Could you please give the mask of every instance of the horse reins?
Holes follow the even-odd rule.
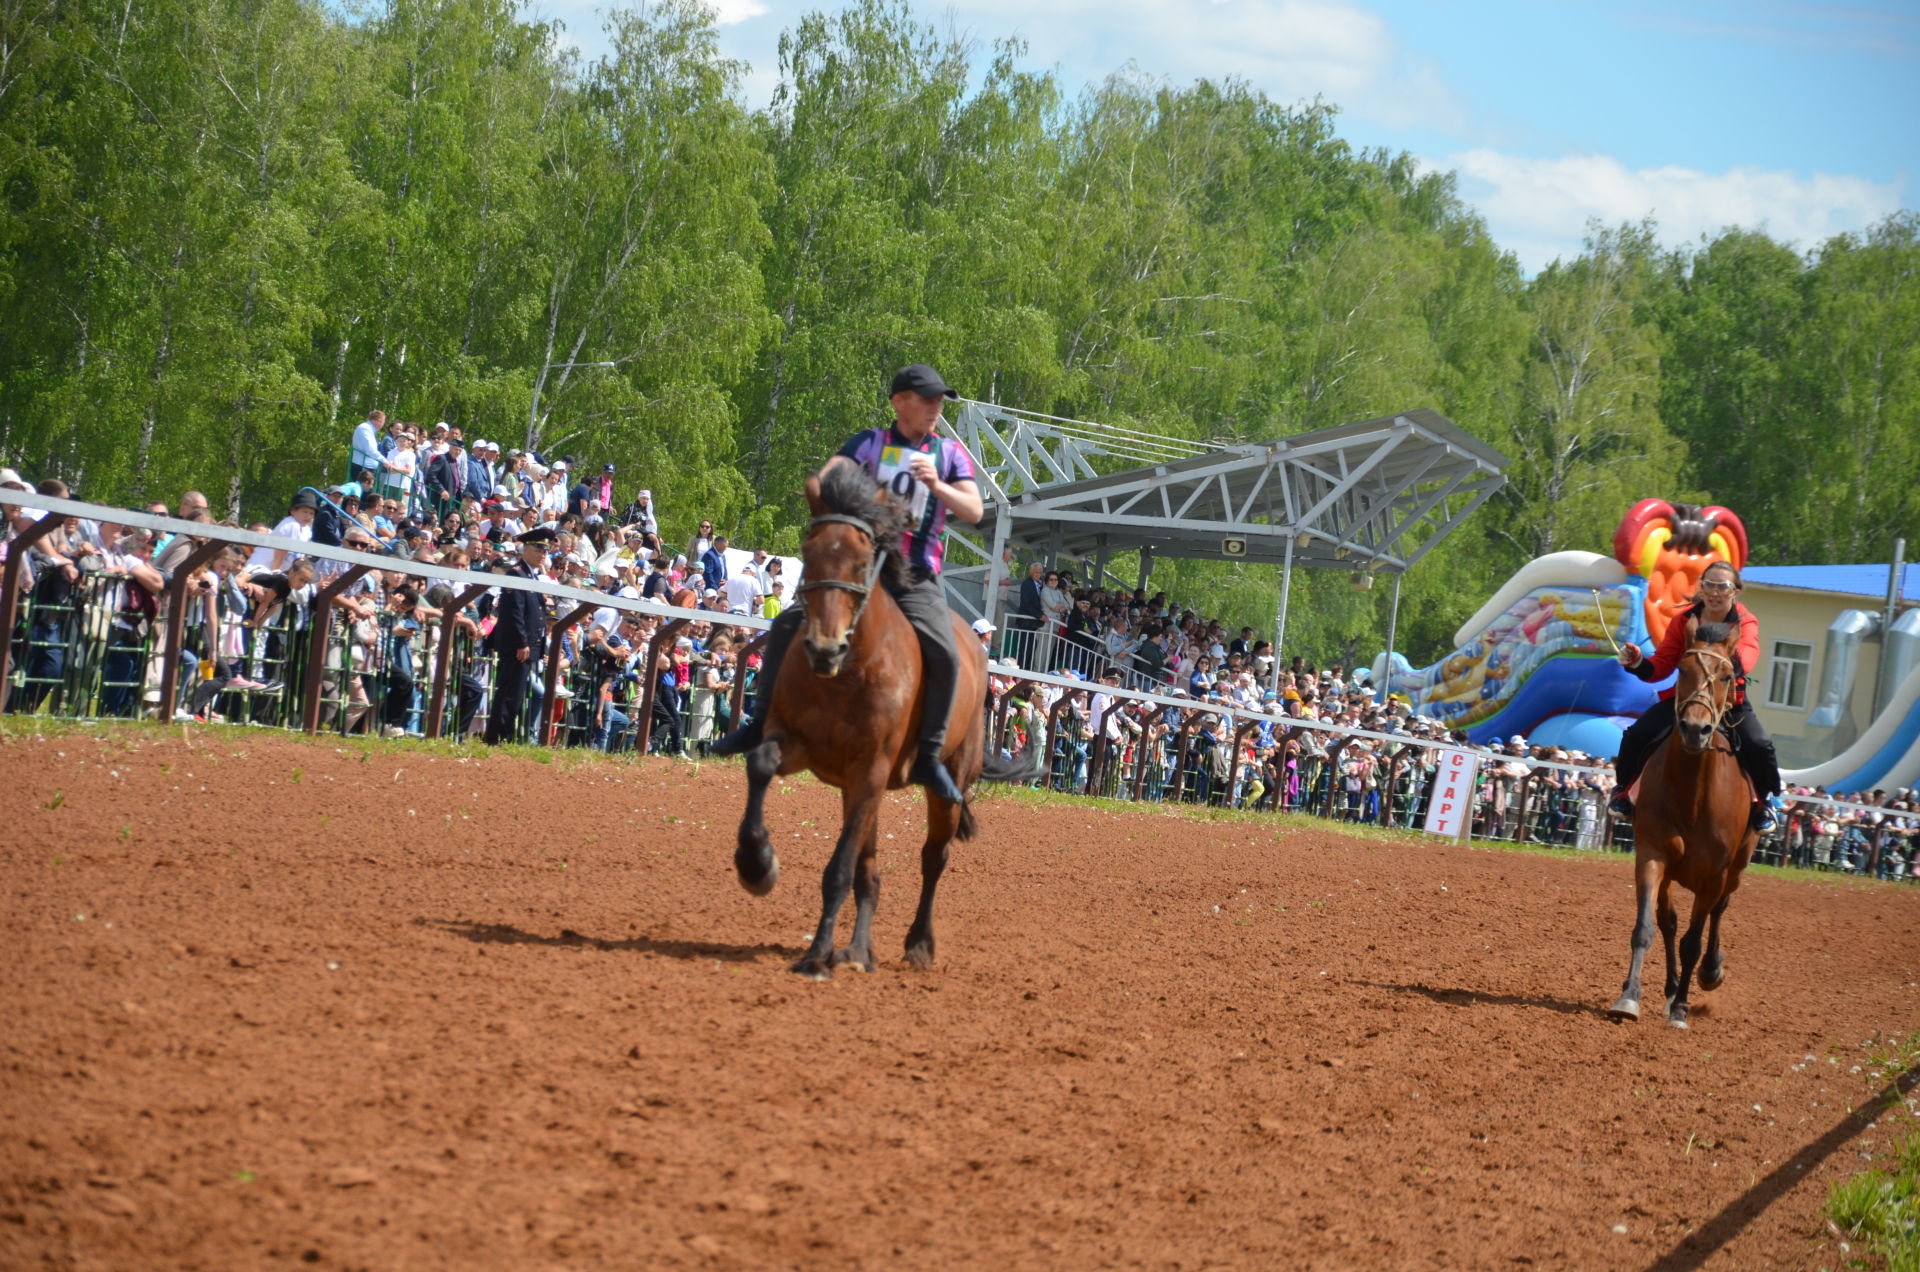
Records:
[[[809,580],[799,585],[795,594],[803,597],[809,591],[823,589],[838,589],[853,593],[858,599],[847,629],[850,634],[855,629],[870,599],[872,588],[884,564],[885,550],[880,547],[879,536],[871,524],[859,518],[843,514],[822,514],[811,519],[808,525],[808,538],[816,527],[829,524],[843,524],[859,530],[865,534],[873,545],[872,563],[865,583],[834,579]]]

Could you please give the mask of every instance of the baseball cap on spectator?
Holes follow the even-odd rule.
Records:
[[[596,578],[606,578],[610,579],[617,578],[617,571],[612,563],[603,563],[595,568],[593,572]]]
[[[1515,734],[1510,736],[1507,741],[1509,745],[1526,745],[1526,740],[1524,736],[1519,734]]]
[[[1263,692],[1262,697],[1262,702],[1274,702],[1278,700],[1278,695],[1274,690],[1269,689]]]
[[[550,471],[563,473],[569,471],[569,466],[565,460],[556,460],[550,467]]]
[[[614,474],[616,471],[616,465],[612,463],[606,463],[603,468],[603,472],[607,474]]]
[[[643,489],[638,492],[638,499],[644,501],[651,501],[652,497],[651,491],[647,489]]]
[[[679,636],[675,642],[675,648],[680,649],[691,649],[693,645],[692,638],[685,636]]]
[[[960,394],[947,385],[938,373],[931,366],[915,363],[902,368],[894,375],[889,392],[890,395],[910,391],[924,397],[944,397],[950,399],[958,399]]]
[[[433,432],[438,433],[450,431],[450,426],[448,422],[444,421],[439,421],[433,427]]]
[[[703,599],[709,599],[716,598],[718,594],[716,590],[712,588],[705,588],[702,593]]]
[[[508,450],[507,455],[510,458],[523,456],[524,452],[519,448],[512,448]]]
[[[971,629],[977,634],[986,634],[997,630],[997,626],[983,617],[974,621]]]

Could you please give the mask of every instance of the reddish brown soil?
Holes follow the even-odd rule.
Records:
[[[0,1268],[101,1268],[1139,1268],[1799,1267],[1837,1261],[1818,1215],[1827,1187],[1887,1137],[1847,1118],[1873,1084],[1862,1042],[1920,1018],[1920,889],[1750,878],[1729,912],[1729,978],[1686,1031],[1603,1019],[1623,973],[1633,896],[1624,860],[1575,860],[994,795],[940,894],[938,968],[915,974],[897,960],[917,884],[916,799],[899,795],[885,817],[879,972],[810,984],[785,971],[811,930],[836,802],[819,786],[793,782],[770,806],[787,876],[771,898],[751,899],[732,879],[730,842],[744,783],[738,767],[533,760],[201,730],[0,740],[7,972],[0,998]]]

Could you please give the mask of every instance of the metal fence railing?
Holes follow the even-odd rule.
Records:
[[[0,708],[70,718],[195,718],[346,734],[470,738],[480,731],[500,689],[497,661],[483,643],[490,598],[505,590],[533,591],[547,608],[551,633],[542,671],[509,708],[518,741],[619,751],[688,755],[731,727],[753,685],[765,619],[678,608],[497,573],[481,573],[314,545],[300,547],[318,565],[312,582],[265,606],[219,565],[226,547],[285,549],[284,538],[32,495],[47,515],[8,543],[0,600]],[[1153,692],[1087,683],[1100,664],[1092,653],[1033,636],[1019,651],[1075,674],[1058,675],[995,662],[989,740],[1002,755],[1039,755],[1042,785],[1059,792],[1129,801],[1186,803],[1402,829],[1423,825],[1443,743],[1195,701],[1152,684]],[[1472,837],[1589,850],[1631,850],[1631,831],[1605,810],[1611,784],[1607,768],[1483,754],[1472,805]],[[1912,819],[1850,801],[1795,797],[1781,833],[1760,844],[1759,861],[1909,879],[1920,844]],[[196,546],[150,606],[137,605],[136,583],[107,571],[66,582],[60,573],[26,569],[35,535],[73,516],[189,536]],[[639,616],[644,654],[615,659],[596,638],[610,611]],[[406,582],[420,593],[411,607],[397,588]],[[702,648],[688,652],[678,638],[695,633]]]

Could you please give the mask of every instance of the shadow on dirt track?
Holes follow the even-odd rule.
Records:
[[[1421,996],[1443,1005],[1458,1007],[1481,1005],[1539,1008],[1567,1015],[1587,1015],[1600,1016],[1604,1014],[1599,1008],[1590,1004],[1573,1003],[1552,997],[1489,993],[1475,990],[1412,984],[1398,984],[1349,979],[1347,983],[1357,986]]]
[[[802,952],[802,947],[764,943],[749,945],[657,939],[644,936],[614,939],[589,936],[564,928],[556,936],[533,933],[505,924],[458,920],[418,918],[414,925],[437,930],[480,944],[544,946],[562,948],[581,948],[612,952],[653,953],[680,959],[713,959],[722,961],[751,962],[763,957],[794,959]]]

